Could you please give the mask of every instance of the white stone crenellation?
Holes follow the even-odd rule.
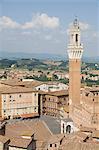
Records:
[[[69,59],[81,59],[82,58],[83,50],[83,49],[76,48],[76,51],[74,47],[73,48],[69,47],[71,48],[68,50]]]

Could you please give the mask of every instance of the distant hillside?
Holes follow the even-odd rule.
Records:
[[[66,67],[68,65],[68,61],[62,61],[62,63],[58,66],[61,67]]]
[[[30,53],[16,52],[5,52],[1,51],[0,54],[0,58],[3,59],[12,59],[12,60],[25,58],[28,59],[26,58],[30,59],[33,58],[47,60],[47,59],[49,60],[62,61],[60,60],[64,61],[67,61],[68,60],[68,56],[66,55],[56,54],[42,53]],[[94,62],[99,62],[99,56],[93,57],[89,57],[83,56],[82,59],[82,61],[87,62],[93,62],[96,63]]]
[[[0,62],[0,68],[7,68],[11,67],[12,64],[16,64],[18,62],[15,60],[3,59],[1,59]]]
[[[82,58],[82,61],[87,62],[94,63],[98,63],[99,61],[99,56],[93,57],[86,57],[86,56]]]
[[[26,53],[18,52],[14,53],[10,52],[5,52],[1,51],[0,54],[0,58],[14,59],[23,58],[32,58],[41,59],[45,59],[60,60],[66,60],[66,56],[55,54],[41,53]]]
[[[36,67],[36,68],[41,66],[47,68],[47,65],[42,62],[38,59],[21,59],[15,60],[5,59],[1,59],[0,62],[0,68],[8,68],[12,66],[13,64],[14,67],[21,68],[25,68],[32,69]]]

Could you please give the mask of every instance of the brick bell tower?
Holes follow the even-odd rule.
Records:
[[[81,37],[80,32],[80,30],[79,23],[77,19],[75,19],[72,25],[69,30],[69,41],[68,48],[69,64],[69,97],[70,113],[70,117],[72,117],[73,113],[72,115],[72,110],[73,106],[77,106],[80,105],[80,90],[81,82],[80,78],[81,64],[81,59],[83,51],[83,45],[81,44],[80,35]]]

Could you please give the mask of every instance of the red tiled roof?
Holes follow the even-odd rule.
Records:
[[[5,136],[0,135],[0,142],[5,143],[10,140],[9,139],[9,138]]]
[[[31,142],[33,140],[31,139],[18,138],[20,137],[16,138],[12,138],[10,144],[9,142],[9,146],[14,147],[23,148],[27,148]]]

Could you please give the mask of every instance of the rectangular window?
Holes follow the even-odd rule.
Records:
[[[23,96],[20,94],[19,97],[20,98]]]
[[[4,110],[4,114],[6,111],[7,110]]]
[[[11,96],[10,94],[9,98],[13,97]]]
[[[5,98],[4,101],[5,102],[6,102]]]

